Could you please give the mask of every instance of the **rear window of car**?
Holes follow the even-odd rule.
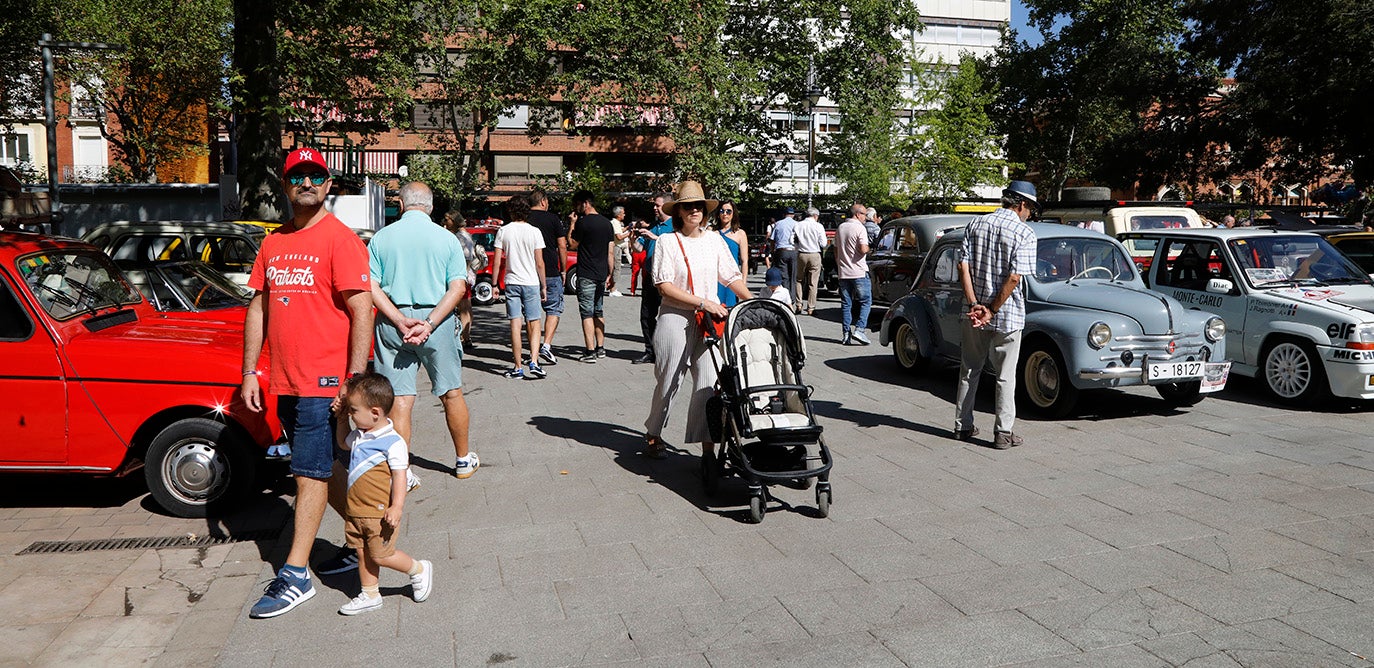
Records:
[[[127,235],[118,238],[108,254],[115,260],[134,260],[143,261],[166,260],[182,260],[189,259],[186,244],[176,235]]]
[[[1130,230],[1160,229],[1177,229],[1190,227],[1187,216],[1175,215],[1135,215],[1130,218]]]

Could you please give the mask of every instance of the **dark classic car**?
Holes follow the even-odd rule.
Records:
[[[888,303],[900,298],[908,293],[926,255],[937,240],[950,231],[963,229],[974,216],[967,214],[943,214],[911,216],[894,219],[883,224],[876,242],[872,244],[867,259],[871,277],[874,302]]]
[[[1020,289],[1025,291],[1027,313],[1017,370],[1017,402],[1032,413],[1059,418],[1072,411],[1081,390],[1149,384],[1172,405],[1193,405],[1209,392],[1223,389],[1226,377],[1226,324],[1219,316],[1189,308],[1173,298],[1150,291],[1141,280],[1124,246],[1111,237],[1067,225],[1031,224],[1038,238],[1036,272],[1023,278]],[[891,343],[898,366],[919,373],[935,358],[957,364],[967,310],[957,266],[964,230],[955,230],[944,235],[932,248],[910,294],[893,303],[880,326],[880,343]]]

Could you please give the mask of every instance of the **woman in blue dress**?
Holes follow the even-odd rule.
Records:
[[[722,200],[717,211],[718,217],[717,227],[732,255],[736,260],[742,275],[747,277],[748,243],[747,234],[738,222],[735,202],[728,200]],[[735,293],[720,285],[718,295],[722,305],[729,307],[735,305],[737,301]]]

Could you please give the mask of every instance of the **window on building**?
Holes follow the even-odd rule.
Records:
[[[817,133],[837,133],[841,131],[841,114],[833,112],[816,113],[816,118],[817,122],[816,129]]]
[[[412,122],[415,129],[428,130],[452,130],[455,126],[459,129],[473,129],[472,117],[465,114],[452,118],[449,106],[441,104],[416,103],[412,111]]]
[[[518,105],[500,116],[497,122],[497,129],[514,129],[523,130],[528,129],[530,109],[528,105]]]
[[[0,134],[0,165],[9,166],[14,166],[20,163],[31,163],[32,159],[30,147],[30,136],[26,133],[15,133],[13,134]]]
[[[497,180],[506,179],[524,180],[541,177],[555,176],[563,172],[563,156],[495,155],[494,160],[494,169]]]

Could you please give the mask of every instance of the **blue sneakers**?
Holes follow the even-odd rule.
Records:
[[[311,579],[298,577],[283,568],[264,589],[264,595],[250,610],[250,618],[270,618],[284,614],[315,595],[315,591]]]

